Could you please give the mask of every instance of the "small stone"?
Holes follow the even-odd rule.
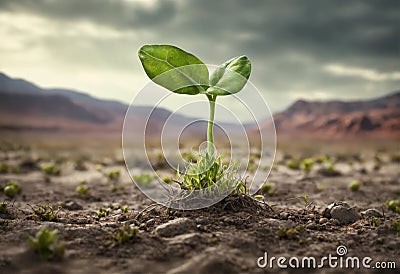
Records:
[[[340,224],[348,224],[353,223],[361,218],[360,216],[355,209],[356,208],[349,208],[342,205],[337,205],[331,209],[330,213],[332,217],[333,218],[337,220]]]
[[[319,224],[324,224],[328,222],[330,220],[327,218],[323,217],[319,219]]]
[[[383,217],[383,214],[377,210],[375,209],[368,209],[362,212],[361,213],[362,216],[369,217]]]
[[[81,210],[84,208],[81,205],[74,201],[69,201],[65,202],[62,206],[64,208],[72,211],[77,210]]]
[[[289,216],[290,215],[286,212],[282,212],[279,214],[279,218],[285,220],[287,220]]]
[[[155,224],[155,220],[153,219],[148,219],[150,220],[146,221],[146,225],[147,227],[152,226]]]
[[[162,237],[171,237],[189,232],[195,229],[196,227],[195,223],[190,219],[186,218],[179,218],[170,221],[164,224],[159,225],[155,230],[156,234]]]

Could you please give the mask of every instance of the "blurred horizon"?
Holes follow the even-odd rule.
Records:
[[[116,100],[128,104],[141,88],[150,81],[145,74],[137,57],[137,50],[144,44],[172,44],[192,53],[208,64],[219,64],[234,56],[247,55],[252,62],[252,74],[249,80],[261,91],[273,114],[282,111],[298,99],[315,100],[365,100],[382,96],[400,89],[400,65],[399,61],[400,43],[400,19],[397,15],[398,1],[350,1],[342,2],[310,1],[220,1],[170,0],[132,1],[123,0],[51,1],[5,0],[0,2],[0,34],[5,38],[0,45],[0,71],[14,78],[21,78],[45,88],[65,88],[87,93],[97,98]]]

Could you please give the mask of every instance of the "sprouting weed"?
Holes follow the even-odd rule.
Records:
[[[117,244],[118,245],[124,244],[125,243],[131,240],[136,236],[139,231],[138,227],[135,226],[125,225],[119,228],[118,228],[117,232],[116,232],[114,237]]]
[[[0,214],[8,214],[8,204],[6,202],[2,202],[1,204],[0,202]]]
[[[87,196],[89,193],[89,187],[85,185],[79,185],[78,187],[77,185],[76,192],[81,196]]]
[[[288,229],[283,227],[280,228],[278,232],[278,237],[281,239],[289,239],[287,240],[298,239],[301,232],[302,234],[305,230],[303,226],[296,226],[298,227],[293,227]]]
[[[108,176],[109,179],[112,180],[118,180],[120,176],[120,171],[118,170],[111,170],[113,171],[109,171]]]
[[[176,182],[180,185],[182,189],[191,190],[197,190],[207,188],[212,186],[217,183],[229,187],[235,188],[240,182],[237,177],[238,171],[233,162],[230,166],[222,164],[222,155],[214,159],[206,154],[207,155],[199,154],[199,160],[195,163],[190,163],[185,173],[181,174],[178,170],[177,178]]]
[[[21,188],[18,184],[17,182],[9,182],[3,190],[4,194],[9,197],[12,198],[16,196],[16,195],[21,193]]]
[[[151,174],[135,174],[137,175],[133,175],[132,178],[137,184],[144,186],[146,186],[157,177]]]
[[[6,163],[2,163],[0,166],[0,173],[7,173],[9,169],[9,165]]]
[[[286,164],[288,168],[295,170],[299,170],[300,168],[300,162],[298,160],[292,159],[290,160],[289,160]]]
[[[61,207],[58,207],[57,210],[52,207],[53,206],[47,205],[42,205],[34,207],[33,207],[29,205],[31,208],[34,214],[42,221],[56,221],[58,218],[58,213],[61,209]]]
[[[99,220],[104,217],[108,216],[111,212],[111,209],[109,208],[106,209],[101,207],[101,209],[100,207],[97,213],[96,218],[98,220]]]
[[[370,221],[370,225],[373,227],[379,227],[381,224],[381,220],[379,219],[380,218],[372,217]]]
[[[59,259],[63,257],[65,249],[64,248],[64,244],[58,237],[58,230],[49,230],[43,226],[37,233],[35,237],[29,236],[28,240],[32,250],[39,254],[42,259],[46,260]]]
[[[47,175],[51,175],[56,176],[60,175],[61,171],[61,169],[54,163],[50,163],[50,164],[43,166],[42,171]]]
[[[261,191],[266,194],[272,195],[273,193],[273,185],[269,183],[264,183],[261,187]]]
[[[121,207],[121,211],[124,213],[127,213],[129,209],[129,206],[126,205],[126,206]]]
[[[305,173],[309,173],[311,170],[314,164],[314,161],[311,159],[304,159],[301,164],[302,169]]]
[[[386,206],[389,210],[391,210],[400,214],[400,200],[389,200],[385,202]]]
[[[351,182],[348,186],[348,187],[351,191],[355,191],[359,190],[360,186],[361,186],[361,182],[356,180],[356,181]]]

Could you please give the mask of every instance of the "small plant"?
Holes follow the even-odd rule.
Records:
[[[76,191],[80,196],[87,196],[89,193],[89,187],[83,184],[84,185],[81,185],[77,186]]]
[[[120,176],[120,171],[118,170],[111,170],[113,171],[109,171],[108,176],[109,179],[112,180],[118,180]]]
[[[288,229],[281,227],[278,232],[278,237],[281,239],[289,239],[287,240],[298,239],[301,232],[302,234],[305,230],[303,226],[296,226],[298,227],[293,227]]]
[[[311,159],[304,159],[301,164],[302,169],[305,173],[309,173],[311,170],[314,164],[314,161]]]
[[[109,208],[106,209],[101,207],[101,209],[100,207],[98,213],[97,211],[96,219],[99,220],[104,217],[108,216],[111,212],[111,209]]]
[[[15,182],[9,182],[6,186],[3,191],[5,195],[11,198],[15,197],[16,195],[21,193],[22,190],[21,189],[19,185]]]
[[[348,186],[348,188],[352,191],[358,191],[361,185],[361,182],[356,180],[356,181],[351,182]]]
[[[321,164],[327,162],[329,160],[329,156],[328,155],[324,155],[319,157],[315,160],[316,163]]]
[[[370,221],[370,225],[373,227],[379,227],[381,224],[381,220],[379,219],[380,218],[372,217]]]
[[[127,213],[129,209],[129,206],[126,205],[126,206],[121,207],[121,211],[124,213]]]
[[[117,230],[114,237],[117,244],[118,245],[124,244],[125,243],[131,240],[136,236],[139,231],[138,227],[134,226],[126,225],[124,225]]]
[[[222,164],[221,155],[216,159],[210,159],[208,155],[201,157],[197,163],[191,163],[184,174],[181,174],[178,169],[177,178],[178,178],[177,183],[180,185],[182,189],[191,190],[202,189],[207,188],[212,186],[218,182],[220,184],[224,186],[232,187],[236,187],[238,180],[236,177],[238,170],[233,163],[230,166]]]
[[[389,210],[391,210],[400,214],[400,200],[389,200],[385,202],[386,206]]]
[[[9,165],[6,163],[2,163],[0,166],[0,173],[7,173],[9,169]]]
[[[34,207],[30,206],[34,214],[42,221],[56,221],[58,218],[58,213],[61,209],[61,207],[59,207],[56,209],[49,205],[39,205],[41,206]]]
[[[137,174],[132,176],[133,180],[140,185],[145,186],[146,186],[157,177],[153,176],[155,175],[149,174]]]
[[[264,183],[261,188],[261,191],[266,194],[270,194],[269,195],[273,194],[273,185],[269,183]]]
[[[309,202],[309,195],[307,194],[305,194],[296,198],[303,200],[304,207],[305,209],[310,205]]]
[[[300,163],[299,161],[294,159],[290,159],[286,164],[288,168],[295,170],[299,170],[300,168]]]
[[[37,233],[35,237],[29,236],[29,243],[33,251],[39,254],[42,259],[46,260],[59,259],[63,257],[65,249],[64,248],[64,244],[58,237],[58,230],[49,230],[43,226]]]
[[[96,166],[96,170],[99,172],[102,172],[103,168],[103,166],[99,164],[99,165]]]
[[[216,156],[214,152],[214,139],[213,134],[216,100],[218,96],[224,96],[236,93],[243,89],[246,84],[251,72],[251,64],[249,60],[246,56],[240,56],[231,59],[216,68],[214,72],[209,76],[209,72],[207,67],[200,59],[193,55],[174,46],[168,45],[145,45],[140,48],[138,54],[141,62],[146,73],[152,81],[165,88],[177,94],[195,95],[202,94],[207,97],[209,104],[209,118],[207,130],[207,147],[205,155],[200,154],[201,158],[196,160],[196,164],[192,162],[183,176],[178,175],[180,184],[183,189],[201,189],[217,183],[224,177],[224,184],[235,175],[236,169],[221,165],[220,156]],[[204,174],[197,174],[201,172]]]
[[[43,166],[42,171],[47,175],[57,176],[60,175],[61,171],[59,167],[54,163],[50,163],[50,164]]]
[[[6,202],[2,202],[1,204],[0,202],[0,214],[6,214],[10,213],[8,211],[8,204]]]

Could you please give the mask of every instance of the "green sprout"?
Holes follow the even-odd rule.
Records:
[[[85,185],[79,185],[78,187],[77,185],[76,192],[81,196],[87,196],[89,193],[89,187]]]
[[[64,254],[64,244],[58,237],[58,230],[49,230],[43,226],[37,233],[35,237],[29,236],[28,240],[31,247],[35,252],[39,254],[41,258],[45,260],[60,259]]]
[[[6,214],[10,213],[8,211],[8,204],[6,202],[2,202],[1,204],[0,202],[0,214]]]
[[[56,176],[60,175],[61,171],[59,167],[54,163],[50,163],[50,164],[43,166],[42,171],[47,175],[52,175]]]
[[[18,174],[20,171],[19,166],[14,166],[11,168],[11,172],[15,174]]]
[[[198,177],[190,175],[181,182],[182,187],[191,189],[199,187],[204,188],[217,182],[221,174],[225,174],[228,169],[218,170],[223,167],[219,162],[219,157],[215,155],[214,146],[214,137],[213,133],[216,101],[218,96],[224,96],[234,94],[243,89],[251,73],[251,64],[248,58],[245,56],[234,57],[216,68],[210,76],[207,66],[197,57],[179,48],[169,45],[144,45],[139,50],[138,54],[141,62],[146,73],[153,82],[177,94],[194,95],[202,94],[207,97],[209,104],[209,117],[207,131],[207,148],[204,160],[198,158],[199,166],[190,165],[188,170],[193,169],[203,171],[204,163],[211,171],[207,171],[205,175]]]
[[[156,178],[154,175],[150,174],[135,174],[137,175],[133,175],[132,178],[135,182],[143,186],[147,186],[150,182]]]
[[[101,207],[101,209],[100,207],[98,213],[97,211],[96,219],[99,220],[104,217],[108,216],[111,212],[111,209],[109,208],[106,209]]]
[[[297,239],[299,238],[299,234],[303,232],[305,230],[303,226],[296,226],[298,227],[293,227],[288,229],[283,227],[280,228],[278,232],[278,237],[281,239],[289,239],[287,240]]]
[[[232,183],[237,181],[237,179],[234,175],[238,173],[238,169],[233,163],[229,166],[222,163],[222,156],[217,156],[219,157],[211,161],[209,154],[206,154],[206,156],[201,157],[197,163],[190,163],[188,167],[186,173],[181,174],[178,169],[177,176],[177,182],[182,189],[191,190],[202,189],[210,187],[218,182],[224,185],[229,186],[236,187],[236,185],[233,186]]]
[[[356,180],[356,181],[351,182],[348,186],[348,187],[351,191],[355,191],[359,190],[360,186],[361,186],[361,182]]]
[[[6,186],[3,191],[5,195],[11,198],[12,198],[18,194],[20,194],[22,190],[18,184],[19,183],[13,182],[9,182]]]
[[[389,200],[385,202],[386,206],[389,210],[391,210],[400,214],[400,200]]]
[[[125,225],[118,229],[114,237],[117,244],[118,245],[124,244],[125,243],[131,240],[136,236],[139,231],[138,227],[135,226]]]
[[[2,163],[0,166],[0,173],[7,173],[9,169],[9,165],[6,163]]]
[[[299,170],[300,168],[300,162],[298,160],[292,159],[290,160],[289,160],[286,164],[288,168],[295,170]]]
[[[373,227],[379,227],[381,224],[381,220],[379,219],[380,218],[372,217],[370,221],[370,225]]]
[[[127,213],[129,209],[129,206],[125,205],[126,206],[121,207],[121,211],[124,213]]]
[[[311,171],[313,164],[314,166],[314,161],[311,159],[304,159],[301,164],[302,170],[307,173],[308,173]]]
[[[120,171],[118,170],[111,170],[113,171],[109,171],[108,176],[109,179],[111,180],[115,180],[119,179],[120,175]]]
[[[266,194],[272,195],[273,193],[273,185],[269,183],[264,183],[261,187],[261,191]]]
[[[58,213],[61,209],[61,207],[59,207],[56,209],[49,205],[39,205],[41,206],[34,207],[30,206],[34,214],[42,221],[57,221],[58,217]]]

